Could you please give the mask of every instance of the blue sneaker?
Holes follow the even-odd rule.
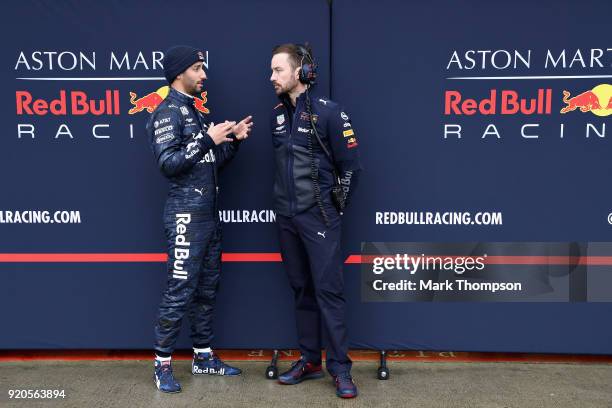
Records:
[[[333,376],[336,386],[336,393],[338,397],[345,398],[353,398],[358,395],[358,391],[356,386],[349,372],[342,372],[337,375]]]
[[[158,389],[163,392],[168,393],[177,393],[181,391],[181,386],[179,382],[174,378],[171,363],[170,361],[166,361],[162,362],[155,360],[155,366],[154,381]]]
[[[239,368],[233,367],[225,363],[217,356],[212,352],[210,353],[195,353],[193,357],[192,366],[192,374],[197,375],[205,375],[236,376],[240,375],[242,371]]]
[[[324,377],[321,364],[316,365],[310,362],[306,362],[303,358],[301,358],[293,363],[290,369],[282,374],[278,378],[278,383],[286,385],[294,385],[308,379],[315,379]]]

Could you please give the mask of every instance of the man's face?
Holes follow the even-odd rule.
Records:
[[[207,77],[204,71],[203,66],[203,62],[196,62],[188,68],[176,78],[180,80],[180,81],[185,92],[191,95],[199,95],[203,88],[203,82]]]
[[[271,66],[272,74],[270,79],[277,95],[291,92],[299,83],[298,76],[299,68],[292,68],[289,58],[289,54],[285,53],[280,53],[272,56]]]

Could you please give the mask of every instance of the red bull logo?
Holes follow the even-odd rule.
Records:
[[[482,115],[547,115],[551,114],[553,89],[537,89],[537,93],[526,96],[520,95],[518,91],[505,89],[500,91],[496,89],[491,89],[487,98],[465,98],[463,92],[456,90],[447,90],[445,93],[444,106],[444,115],[464,115],[468,116],[477,114]]]
[[[101,95],[95,95],[99,98],[93,98],[84,91],[66,90],[59,90],[59,98],[50,100],[43,98],[36,98],[28,91],[16,91],[16,111],[17,115],[37,115],[41,116],[50,115],[60,116],[73,115],[77,116],[88,115],[100,116],[107,115],[120,115],[119,90],[105,90],[103,99]]]
[[[133,92],[130,92],[130,102],[135,106],[128,111],[129,114],[134,114],[145,110],[151,114],[164,99],[156,92],[152,92],[140,98],[136,99],[137,94]]]
[[[135,114],[145,110],[149,113],[152,113],[167,96],[169,92],[169,86],[164,86],[140,98],[137,98],[137,94],[133,92],[130,92],[130,103],[134,106],[127,112],[130,114]],[[205,105],[207,102],[207,91],[205,91],[200,94],[200,98],[196,96],[194,98],[194,105],[197,110],[205,114],[209,114],[210,110]]]
[[[591,90],[586,91],[572,97],[570,92],[566,90],[563,91],[563,102],[567,105],[561,109],[560,113],[564,114],[578,109],[582,112],[590,112],[598,116],[607,116],[612,114],[612,85],[608,84],[599,84]]]

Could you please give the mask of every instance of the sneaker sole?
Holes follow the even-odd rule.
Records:
[[[291,381],[283,382],[282,380],[278,379],[278,383],[284,385],[295,385],[300,383],[305,380],[316,379],[323,378],[324,374],[322,372],[318,373],[313,373],[303,376],[298,379]]]

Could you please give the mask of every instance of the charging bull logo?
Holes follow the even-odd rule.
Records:
[[[590,112],[598,116],[607,116],[612,114],[612,85],[608,84],[600,84],[591,90],[583,92],[575,96],[570,98],[570,92],[566,90],[563,91],[563,102],[567,105],[561,109],[560,113],[564,114],[571,111],[578,109],[582,112]]]
[[[578,108],[583,112],[590,111],[596,109],[601,109],[598,96],[592,91],[587,91],[580,94],[574,97],[569,98],[570,94],[568,91],[563,91],[563,102],[568,105],[562,109],[560,113],[566,113],[574,110]]]
[[[149,113],[152,113],[167,96],[169,92],[169,86],[164,86],[140,98],[137,98],[137,94],[133,92],[130,92],[130,102],[133,106],[127,113],[131,115],[141,112],[145,110]],[[205,114],[210,114],[209,110],[205,105],[207,102],[207,90],[201,93],[201,98],[194,97],[194,105],[197,110]]]

